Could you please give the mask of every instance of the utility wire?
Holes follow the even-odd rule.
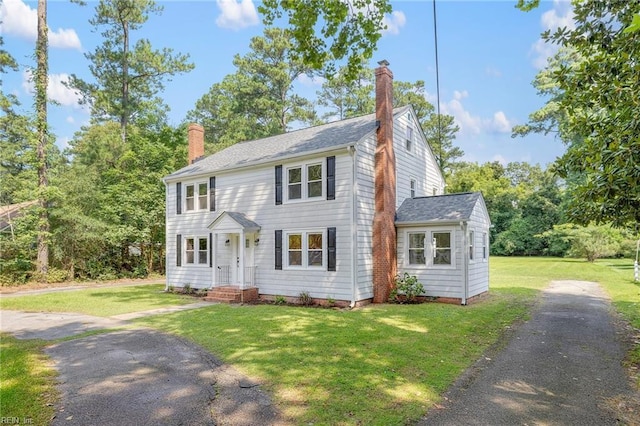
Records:
[[[438,48],[437,21],[436,4],[436,0],[433,0],[433,13],[434,33],[435,55],[436,81],[436,93],[437,103],[436,107],[437,113],[437,138],[439,146],[441,151],[442,142],[441,137],[441,125],[440,102],[440,94],[439,71]],[[442,155],[442,152],[439,153]]]

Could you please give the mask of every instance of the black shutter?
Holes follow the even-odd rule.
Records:
[[[176,239],[176,266],[179,267],[181,266],[182,254],[182,238],[181,234],[177,234]]]
[[[282,194],[283,196],[282,187],[282,167],[282,165],[275,166],[275,187],[276,195],[275,204],[277,205],[281,205],[282,203]]]
[[[282,270],[282,254],[283,256],[282,249],[282,230],[276,230],[275,233],[275,269],[278,270]]]
[[[209,267],[212,267],[213,265],[212,257],[213,253],[213,237],[212,233],[209,233]]]
[[[327,200],[335,200],[335,156],[330,156],[332,157],[327,157],[327,196]]]
[[[328,271],[336,271],[336,228],[331,226],[328,230],[328,238],[327,236],[328,241],[327,245],[328,249]]]
[[[176,214],[181,214],[182,212],[182,189],[181,182],[177,182],[176,185],[176,201],[177,199],[176,206]]]
[[[214,177],[210,177],[209,184],[209,189],[210,207],[210,211],[215,211],[216,207],[215,199],[216,191],[216,178]]]

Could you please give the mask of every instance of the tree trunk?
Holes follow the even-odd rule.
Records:
[[[128,97],[129,93],[128,76],[128,68],[129,36],[129,30],[128,21],[124,20],[123,23],[123,48],[122,71],[123,74],[122,79],[122,101],[120,121],[121,127],[121,134],[123,143],[126,142],[126,130],[128,122]]]
[[[39,216],[37,238],[37,254],[36,269],[39,274],[46,275],[48,271],[49,255],[49,224],[47,194],[48,179],[47,150],[48,139],[47,106],[48,62],[48,39],[47,16],[47,0],[38,0],[37,13],[37,32],[36,55],[37,64],[35,85],[36,91],[36,102],[37,130],[38,138],[36,154],[37,158],[38,186]]]

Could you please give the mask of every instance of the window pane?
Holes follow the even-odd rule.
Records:
[[[193,185],[190,185],[186,186],[186,196],[189,197],[193,197],[194,195],[194,187]]]
[[[320,181],[318,182],[312,182],[308,183],[308,197],[321,197],[322,195],[322,182]]]
[[[202,238],[200,239],[199,240],[199,250],[203,250],[206,251],[207,249],[207,239]]]
[[[194,252],[192,251],[186,253],[186,263],[191,264],[195,263],[194,262]]]
[[[302,252],[300,251],[289,251],[289,265],[294,266],[301,266],[302,264]]]
[[[322,234],[308,234],[308,249],[311,250],[322,250]]]
[[[193,238],[187,238],[186,241],[186,249],[189,250],[193,251],[195,247],[194,240]]]
[[[200,196],[205,195],[206,197],[207,193],[207,185],[206,183],[202,183],[200,184],[199,185],[199,194]]]
[[[410,249],[409,252],[409,263],[412,264],[426,264],[425,258],[424,251],[423,249]]]
[[[412,233],[410,234],[409,235],[409,248],[424,248],[425,233]]]
[[[308,266],[322,266],[322,260],[323,254],[321,250],[320,251],[316,250],[312,251],[310,250],[308,253]]]
[[[442,233],[434,233],[433,236],[436,240],[436,246],[439,248],[449,248],[451,247],[450,242],[451,234],[448,232],[444,232]]]
[[[439,265],[450,265],[451,263],[451,250],[449,249],[436,249],[436,255],[434,259],[434,264]]]
[[[206,264],[207,262],[207,253],[205,250],[204,252],[200,251],[199,254],[199,258],[198,262],[201,264]]]
[[[309,181],[313,181],[322,180],[322,165],[318,164],[319,165],[311,165],[307,167],[307,180]]]
[[[300,184],[294,184],[288,186],[289,191],[288,198],[291,199],[301,199],[301,189],[302,185]]]
[[[301,250],[302,248],[302,238],[301,234],[291,234],[288,236],[289,246],[288,244],[289,249]]]
[[[301,168],[291,168],[293,169],[288,169],[288,183],[301,183]]]

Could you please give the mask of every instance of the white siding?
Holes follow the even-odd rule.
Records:
[[[176,266],[175,235],[179,233],[184,236],[189,234],[208,235],[210,230],[206,227],[224,211],[240,212],[260,226],[259,243],[254,252],[256,271],[256,284],[261,294],[292,296],[297,296],[303,291],[308,291],[312,297],[350,300],[352,292],[351,275],[351,236],[350,227],[351,209],[351,158],[345,149],[336,154],[336,199],[311,201],[275,205],[275,164],[216,174],[216,211],[176,214],[176,193],[175,182],[168,183],[167,206],[167,281],[169,285],[180,286],[188,283],[197,288],[206,288],[212,285],[212,271],[210,267]],[[337,227],[337,267],[335,272],[325,270],[326,266],[320,270],[307,269],[301,270],[275,270],[275,230],[294,230],[321,229],[325,232],[328,227]],[[230,259],[230,247],[225,246],[225,234],[219,234],[216,261],[217,265],[229,264]],[[326,155],[306,159],[325,162]],[[284,170],[288,163],[282,163]]]
[[[394,125],[394,149],[396,160],[396,185],[397,189],[396,196],[396,207],[400,206],[405,199],[410,197],[410,180],[415,179],[417,184],[416,191],[416,197],[438,195],[444,194],[444,181],[431,150],[428,145],[412,110],[396,118]],[[406,146],[407,126],[412,126],[413,130],[413,140],[411,144],[411,151],[408,151]],[[408,118],[411,113],[411,119]]]
[[[476,295],[480,294],[489,290],[489,218],[487,217],[486,212],[479,203],[476,203],[468,226],[470,230],[474,230],[474,259],[469,262],[469,286],[468,297],[472,297]],[[486,233],[487,248],[486,259],[483,259],[482,248],[482,233]]]
[[[374,198],[375,170],[374,161],[376,141],[374,134],[357,144],[357,203],[357,291],[357,300],[373,298],[373,268],[372,245],[372,231],[375,209]]]
[[[451,227],[423,227],[398,227],[398,272],[402,274],[406,272],[417,277],[424,287],[426,296],[435,297],[441,297],[460,298],[464,297],[463,290],[464,281],[463,271],[464,257],[463,234],[459,226]],[[449,266],[428,266],[432,254],[429,247],[424,251],[428,261],[426,266],[416,265],[409,265],[407,258],[407,232],[426,232],[428,242],[432,231],[448,231],[452,233],[452,240],[453,244],[452,253],[453,264]]]

